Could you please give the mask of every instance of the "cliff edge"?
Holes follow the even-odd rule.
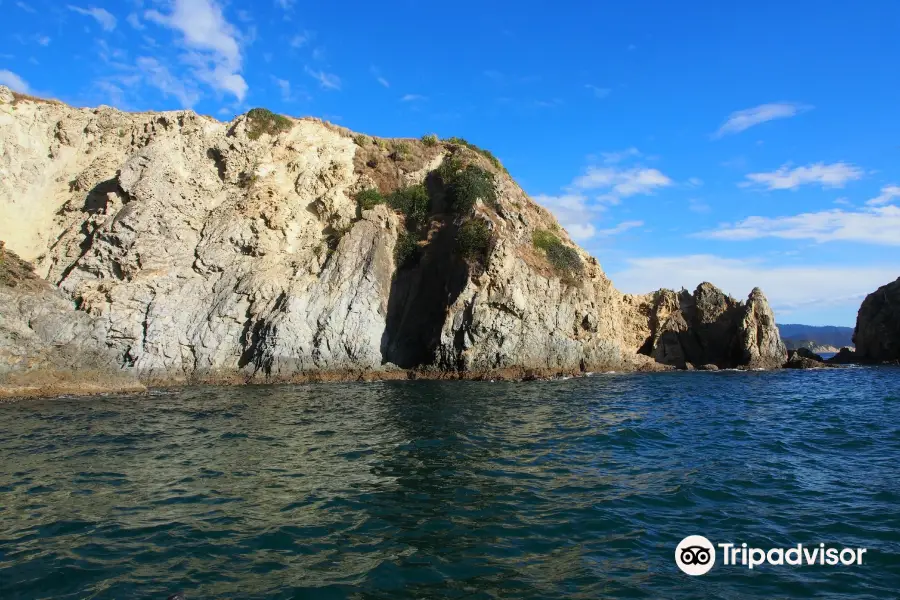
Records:
[[[856,326],[853,336],[853,341],[856,346],[855,359],[864,362],[880,362],[900,360],[900,277],[896,281],[886,284],[867,296],[862,303],[858,313]]]
[[[616,291],[596,260],[575,245],[549,212],[532,201],[491,154],[457,138],[385,139],[358,134],[316,119],[291,119],[256,108],[226,124],[191,112],[125,113],[105,106],[89,110],[21,96],[0,87],[0,201],[5,218],[0,223],[0,236],[98,327],[93,344],[115,357],[119,367],[151,383],[203,380],[289,381],[313,374],[353,377],[407,370],[464,376],[493,372],[539,373],[659,369],[682,362],[667,359],[671,345],[660,311],[659,293],[633,297]],[[756,289],[742,309],[706,283],[701,303],[712,289],[729,319],[713,323],[680,300],[673,301],[702,341],[724,334],[727,358],[717,357],[718,341],[691,359],[731,366],[774,366],[783,348],[765,299]]]

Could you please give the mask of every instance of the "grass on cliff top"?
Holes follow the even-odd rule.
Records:
[[[488,150],[477,146],[460,137],[452,137],[441,140],[446,143],[465,147],[487,158],[495,168],[504,172],[507,172],[505,167],[502,164],[499,159]]]
[[[253,108],[247,114],[247,135],[252,140],[257,140],[264,134],[268,134],[274,136],[282,132],[290,130],[293,126],[293,121],[285,116],[276,113],[264,108]]]
[[[544,251],[549,263],[559,275],[570,279],[583,272],[584,265],[576,250],[562,243],[558,236],[547,230],[540,229],[533,232],[532,241],[535,248]]]

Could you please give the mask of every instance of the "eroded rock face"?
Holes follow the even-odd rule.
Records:
[[[110,351],[105,342],[105,332],[98,322],[85,313],[75,310],[70,300],[32,272],[31,267],[0,243],[0,397],[72,393],[92,393],[102,391],[136,391],[144,388],[132,374],[122,370],[115,352]]]
[[[726,295],[710,283],[701,283],[692,295],[684,290],[677,294],[670,290],[661,290],[654,295],[651,313],[651,335],[641,350],[661,363],[684,369],[704,365],[715,365],[721,368],[747,367],[768,369],[781,367],[787,355],[776,326],[774,316],[762,291],[757,288],[753,290],[745,303]]]
[[[762,293],[740,304],[706,283],[694,294],[625,295],[617,291],[595,260],[576,247],[549,212],[531,201],[507,174],[478,153],[442,143],[427,146],[416,140],[390,141],[367,138],[314,119],[299,119],[278,135],[249,136],[246,115],[225,124],[189,111],[127,114],[110,108],[84,109],[24,99],[0,89],[0,209],[12,218],[0,221],[0,238],[37,265],[37,271],[76,304],[116,363],[154,383],[198,379],[285,380],[307,372],[366,372],[418,367],[471,373],[515,368],[533,372],[656,369],[665,364],[773,365],[780,342]],[[494,173],[498,198],[490,207],[478,201],[471,216],[485,220],[493,234],[489,252],[477,266],[462,258],[454,245],[460,217],[442,212],[444,201],[433,201],[430,232],[418,266],[398,269],[393,252],[404,226],[403,216],[382,204],[361,212],[353,199],[356,192],[376,186],[385,195],[398,187],[425,182],[450,151]],[[576,278],[560,276],[532,242],[536,230],[550,231],[579,256],[584,268]]]
[[[866,297],[859,310],[853,340],[856,347],[856,359],[863,361],[894,361],[900,359],[900,277],[896,281],[886,284]]]

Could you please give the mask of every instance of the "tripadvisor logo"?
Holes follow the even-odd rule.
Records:
[[[777,566],[788,565],[792,566],[811,565],[833,566],[842,565],[846,566],[861,565],[867,548],[842,548],[826,547],[824,542],[812,547],[801,544],[787,548],[772,548],[767,550],[750,547],[746,544],[722,543],[714,544],[703,536],[692,535],[683,539],[675,549],[675,563],[687,575],[696,576],[703,575],[710,571],[716,563],[716,547],[720,550],[723,566],[746,566],[749,570],[765,564]]]

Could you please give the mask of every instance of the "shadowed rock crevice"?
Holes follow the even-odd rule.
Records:
[[[389,298],[385,332],[382,343],[383,360],[405,368],[410,368],[432,364],[449,308],[456,300],[468,281],[469,267],[456,251],[457,224],[448,218],[432,236],[430,243],[424,248],[422,257],[415,266],[398,270],[393,279]]]

